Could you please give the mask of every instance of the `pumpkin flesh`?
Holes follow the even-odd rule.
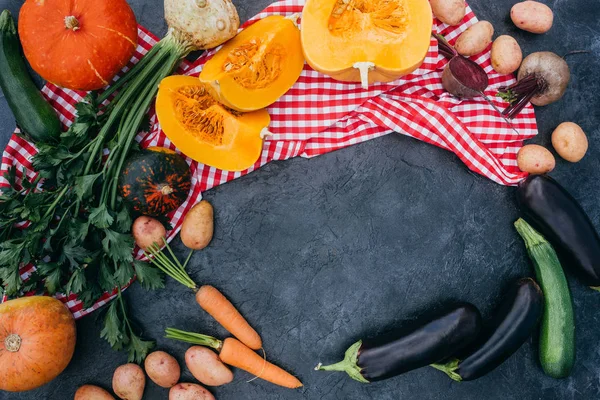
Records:
[[[225,107],[212,97],[207,86],[196,78],[187,76],[172,76],[166,78],[161,82],[156,102],[156,111],[161,127],[169,139],[187,156],[201,163],[224,170],[241,171],[251,167],[258,159],[262,151],[263,141],[262,134],[271,121],[268,112],[263,110],[243,114]]]
[[[206,63],[199,77],[200,81],[208,84],[212,95],[229,108],[243,112],[255,111],[270,106],[288,91],[298,79],[303,69],[304,63],[299,30],[293,19],[277,16],[269,16],[255,23],[241,32],[216,53],[214,57]]]
[[[49,382],[58,376],[68,365],[73,355],[76,341],[76,331],[74,319],[69,310],[59,301],[51,297],[39,296],[32,296],[8,301],[0,305],[0,390],[12,392],[18,392],[35,389]]]
[[[432,12],[428,0],[307,0],[303,13],[301,34],[303,50],[307,61],[312,68],[340,81],[362,82],[363,86],[375,82],[387,82],[397,79],[414,71],[421,65],[429,49],[432,24]]]
[[[133,12],[125,0],[26,0],[20,11],[18,27],[24,53],[32,68],[47,81],[66,88],[78,90],[96,90],[108,85],[113,78],[129,61],[137,46],[137,23]]]

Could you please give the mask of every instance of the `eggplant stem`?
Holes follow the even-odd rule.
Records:
[[[456,359],[452,359],[452,360],[444,364],[440,364],[436,363],[429,365],[432,367],[447,374],[451,379],[457,382],[461,382],[462,378],[459,373],[455,372],[458,370],[460,364],[460,360]]]
[[[362,343],[362,339],[350,346],[345,354],[344,360],[334,364],[323,366],[320,362],[315,368],[315,370],[334,371],[346,372],[352,379],[362,383],[371,383],[361,375],[361,369],[358,365],[358,356]]]

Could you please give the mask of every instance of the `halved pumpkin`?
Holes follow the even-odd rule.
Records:
[[[367,88],[369,83],[378,82],[389,82],[414,71],[421,65],[429,49],[432,26],[432,10],[428,0],[307,0],[302,16],[301,39],[306,60],[312,68],[337,80],[363,83],[363,87]]]
[[[216,53],[214,57],[206,63],[199,77],[202,82],[209,84],[213,95],[223,104],[233,109],[244,112],[253,111],[268,107],[275,102],[291,88],[298,79],[303,68],[304,63],[299,30],[294,19],[299,16],[287,18],[278,15],[267,17],[255,23],[241,32]]]
[[[169,76],[160,83],[156,103],[157,117],[166,136],[187,156],[201,163],[224,170],[241,171],[251,167],[258,159],[262,151],[264,134],[268,133],[267,128],[270,122],[270,117],[266,109],[244,114],[229,109],[218,103],[209,93],[208,87],[196,78],[187,76]]]

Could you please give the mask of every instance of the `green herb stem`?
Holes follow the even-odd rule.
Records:
[[[181,330],[173,328],[168,328],[165,330],[166,338],[180,341],[188,343],[209,347],[219,351],[222,349],[223,343],[222,341],[210,336]]]
[[[190,289],[194,290],[198,289],[196,284],[187,273],[184,266],[182,266],[173,253],[165,239],[163,238],[166,247],[172,256],[174,261],[172,261],[165,255],[161,251],[157,243],[155,243],[147,248],[148,252],[145,252],[145,254],[152,264],[158,267],[164,273]]]
[[[113,93],[119,89],[126,83],[132,80],[148,63],[151,59],[162,47],[157,44],[150,49],[135,65],[120,78],[116,82],[111,85],[100,95],[99,95],[97,100],[98,104],[101,104],[109,98]]]
[[[153,72],[155,67],[160,64],[168,53],[168,48],[166,52],[161,45],[156,53],[152,53],[149,61],[145,68],[141,69],[132,77],[129,85],[123,89],[122,96],[111,111],[106,122],[98,134],[92,153],[84,171],[84,175],[89,174],[93,165],[94,161],[97,157],[98,153],[102,150],[106,136],[112,129],[115,122],[121,118],[126,109],[130,107],[130,102],[139,97],[139,91],[143,88],[146,81]],[[156,45],[160,46],[160,42]]]
[[[51,204],[46,212],[42,218],[42,220],[49,217],[68,191],[70,187],[66,186],[60,191],[60,192],[56,199]]]

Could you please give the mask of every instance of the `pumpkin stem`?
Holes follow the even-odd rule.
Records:
[[[16,334],[10,334],[5,338],[4,345],[6,350],[10,352],[18,352],[21,346],[22,340],[20,336]]]
[[[79,22],[75,16],[66,16],[64,20],[65,25],[66,29],[68,29],[74,31],[74,32],[80,29],[79,24]]]
[[[261,132],[260,133],[260,138],[264,140],[265,139],[271,136],[273,136],[273,133],[268,130],[267,128],[263,128]]]
[[[295,13],[285,18],[292,21],[296,27],[297,29],[298,27],[298,21],[301,17],[301,14],[299,13]]]
[[[164,185],[160,187],[160,191],[162,195],[166,196],[171,194],[175,191],[174,190],[171,186],[167,185]]]
[[[362,87],[365,90],[367,90],[369,86],[369,72],[375,68],[375,64],[371,62],[358,62],[353,65],[353,68],[357,69],[360,71],[360,75]]]

